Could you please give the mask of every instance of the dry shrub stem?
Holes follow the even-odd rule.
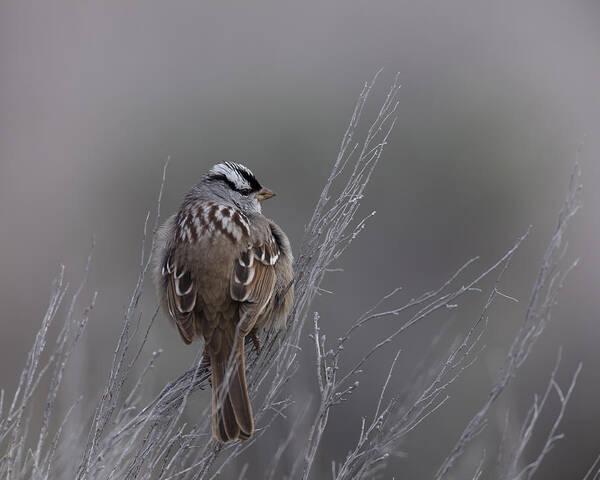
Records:
[[[372,479],[382,472],[408,434],[425,421],[442,421],[450,386],[477,360],[494,301],[515,301],[501,291],[502,279],[529,230],[491,266],[469,275],[479,258],[470,259],[437,288],[390,308],[381,306],[397,300],[397,288],[353,321],[335,342],[327,342],[318,313],[310,311],[314,298],[324,291],[321,283],[375,212],[361,218],[358,210],[372,174],[381,157],[395,123],[400,85],[397,76],[363,138],[357,141],[364,109],[379,73],[362,90],[341,143],[339,152],[306,228],[295,266],[296,299],[285,330],[267,332],[260,355],[252,348],[248,354],[248,384],[253,403],[257,428],[255,436],[247,442],[222,445],[211,439],[209,411],[193,415],[200,422],[189,426],[183,416],[190,394],[208,388],[209,374],[199,352],[193,367],[170,382],[152,399],[144,398],[140,388],[150,375],[161,351],[147,352],[146,344],[159,310],[145,321],[139,304],[145,289],[155,237],[149,233],[150,211],[144,223],[139,272],[114,349],[111,366],[96,404],[90,407],[94,392],[83,392],[83,401],[76,399],[60,421],[52,419],[60,413],[56,399],[70,358],[78,344],[96,300],[96,292],[82,309],[79,300],[86,288],[92,257],[90,253],[81,284],[71,296],[61,327],[53,327],[69,289],[62,265],[55,280],[46,314],[29,353],[16,390],[7,409],[5,391],[0,392],[0,475],[8,480],[27,479],[46,480],[51,478],[192,480],[217,478],[227,469],[239,468],[235,475],[244,479],[251,466],[237,461],[243,453],[272,432],[271,425],[283,421],[289,433],[278,440],[267,469],[259,478],[321,478],[314,467],[328,422],[337,405],[350,400],[357,389],[362,368],[386,346],[392,345],[396,352],[371,413],[365,412],[358,428],[356,444],[342,461],[331,461],[331,474],[333,479]],[[563,267],[566,227],[580,205],[579,171],[575,169],[557,227],[546,251],[531,294],[526,314],[486,400],[464,429],[435,475],[436,480],[446,478],[465,451],[486,426],[491,408],[515,376],[544,329],[571,266]],[[518,480],[531,479],[553,446],[562,438],[558,430],[582,366],[578,367],[566,392],[559,386],[556,378],[561,352],[543,395],[535,397],[514,440],[508,445],[506,434],[499,443],[496,464],[487,466],[485,450],[469,476],[478,480],[486,470],[495,468],[497,478]],[[396,341],[407,330],[438,312],[453,311],[463,299],[490,289],[480,315],[440,363],[430,354],[414,369],[414,378],[398,380],[393,372],[402,352]],[[288,387],[300,365],[299,356],[307,320],[311,317],[318,393],[317,400],[296,408],[296,418],[290,415],[294,401]],[[388,317],[397,317],[393,330],[359,356],[360,360],[348,368],[343,360],[350,339],[364,326]],[[560,410],[536,458],[525,458],[525,449],[552,393],[560,400]],[[154,233],[160,221],[160,209],[168,162],[164,167],[153,225]],[[88,413],[89,423],[69,427],[74,408]],[[38,423],[34,423],[35,402],[45,396],[45,406]],[[598,458],[583,480],[599,478]],[[296,461],[287,466],[283,456],[293,445]],[[59,329],[55,343],[48,346],[48,335],[52,327]],[[431,351],[448,330],[444,326],[431,342]],[[309,425],[305,439],[300,437],[303,423]],[[403,390],[395,391],[393,385],[405,385]],[[492,275],[496,279],[486,288]]]

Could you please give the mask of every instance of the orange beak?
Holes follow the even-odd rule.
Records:
[[[256,197],[258,201],[262,201],[273,197],[277,194],[268,189],[263,187],[257,193]]]

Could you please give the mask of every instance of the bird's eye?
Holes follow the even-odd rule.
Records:
[[[248,194],[252,193],[252,190],[248,188],[244,189],[239,189],[238,192],[245,196],[250,195]]]

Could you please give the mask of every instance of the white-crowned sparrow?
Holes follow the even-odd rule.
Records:
[[[184,342],[189,345],[197,335],[205,339],[205,356],[210,360],[212,395],[212,427],[215,438],[222,442],[250,439],[254,430],[252,410],[246,386],[244,340],[249,333],[257,342],[256,331],[273,326],[284,326],[293,301],[292,253],[288,238],[278,225],[262,215],[260,202],[275,195],[259,183],[251,171],[243,165],[228,162],[214,165],[203,178],[188,191],[178,212],[170,217],[158,231],[155,255],[154,280],[162,307],[174,321]]]

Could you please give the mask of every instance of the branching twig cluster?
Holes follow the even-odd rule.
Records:
[[[330,416],[338,404],[349,401],[360,386],[360,374],[373,357],[386,346],[393,346],[396,352],[371,413],[364,416],[358,428],[358,439],[343,461],[332,462],[331,475],[336,480],[374,478],[392,455],[399,455],[401,442],[425,420],[441,413],[451,385],[478,357],[489,320],[490,306],[499,299],[515,300],[501,292],[501,280],[528,231],[496,263],[465,279],[478,259],[470,259],[436,289],[387,309],[381,306],[396,300],[399,289],[392,291],[354,321],[332,347],[322,331],[319,314],[310,310],[314,300],[322,291],[321,282],[375,212],[361,219],[357,216],[365,190],[394,126],[399,88],[396,78],[362,141],[357,141],[361,118],[375,79],[364,86],[342,141],[338,155],[306,229],[295,266],[295,302],[285,330],[267,332],[260,355],[253,349],[248,354],[248,384],[255,412],[256,434],[247,442],[222,445],[211,439],[209,412],[193,416],[201,421],[189,426],[183,416],[191,394],[208,387],[209,374],[199,354],[192,368],[167,384],[153,399],[145,399],[139,390],[161,352],[146,353],[146,343],[158,310],[146,321],[139,308],[155,240],[148,234],[150,214],[145,219],[138,278],[127,308],[113,354],[111,368],[93,411],[89,412],[89,424],[73,427],[68,437],[63,435],[70,413],[51,429],[58,394],[67,364],[84,329],[97,295],[79,314],[75,314],[87,280],[91,255],[80,287],[73,294],[55,343],[47,354],[48,334],[68,291],[62,267],[53,289],[49,307],[28,357],[11,404],[6,409],[4,391],[0,396],[0,475],[8,480],[65,478],[90,479],[215,479],[248,449],[268,436],[271,426],[290,411],[294,402],[288,387],[300,365],[299,356],[307,322],[312,319],[311,339],[314,345],[319,399],[298,409],[296,419],[288,418],[289,434],[279,440],[268,467],[259,478],[315,478],[314,467]],[[575,174],[556,230],[542,262],[525,317],[483,407],[473,417],[436,473],[435,479],[445,478],[476,436],[485,428],[491,407],[517,373],[547,323],[568,270],[561,267],[567,223],[579,208],[579,188]],[[397,341],[409,329],[436,313],[453,310],[464,297],[482,293],[490,276],[496,275],[481,314],[440,363],[423,363],[403,391],[395,389],[394,369],[402,353]],[[516,441],[501,448],[498,478],[520,480],[531,478],[560,436],[558,429],[581,367],[577,369],[566,392],[556,382],[558,360],[545,393],[534,400]],[[345,351],[358,331],[383,318],[397,318],[392,331],[364,352],[357,363],[347,366]],[[524,451],[552,391],[556,394],[562,406],[537,458],[526,460]],[[42,419],[34,427],[35,399],[41,395],[40,383],[49,376]],[[299,447],[293,465],[283,465],[284,452],[292,446]],[[292,438],[299,430],[294,427],[308,418],[309,429],[305,439]],[[166,171],[165,164],[153,229],[158,226]],[[484,453],[471,478],[479,479],[487,469]],[[246,463],[235,475],[244,479],[251,470]],[[595,463],[585,479],[598,477]],[[140,359],[147,359],[144,367],[139,367]]]
[[[569,189],[565,203],[559,215],[558,223],[550,243],[544,255],[540,269],[534,285],[523,324],[517,333],[487,399],[480,409],[469,422],[450,453],[443,462],[436,475],[436,480],[440,480],[446,476],[453,465],[462,455],[468,444],[485,428],[488,413],[493,405],[515,375],[517,370],[527,358],[534,344],[543,331],[551,316],[552,310],[556,303],[559,292],[567,275],[577,262],[566,268],[561,268],[561,262],[566,251],[564,240],[567,226],[569,221],[580,207],[580,186],[577,182],[579,174],[577,169],[572,175]]]

